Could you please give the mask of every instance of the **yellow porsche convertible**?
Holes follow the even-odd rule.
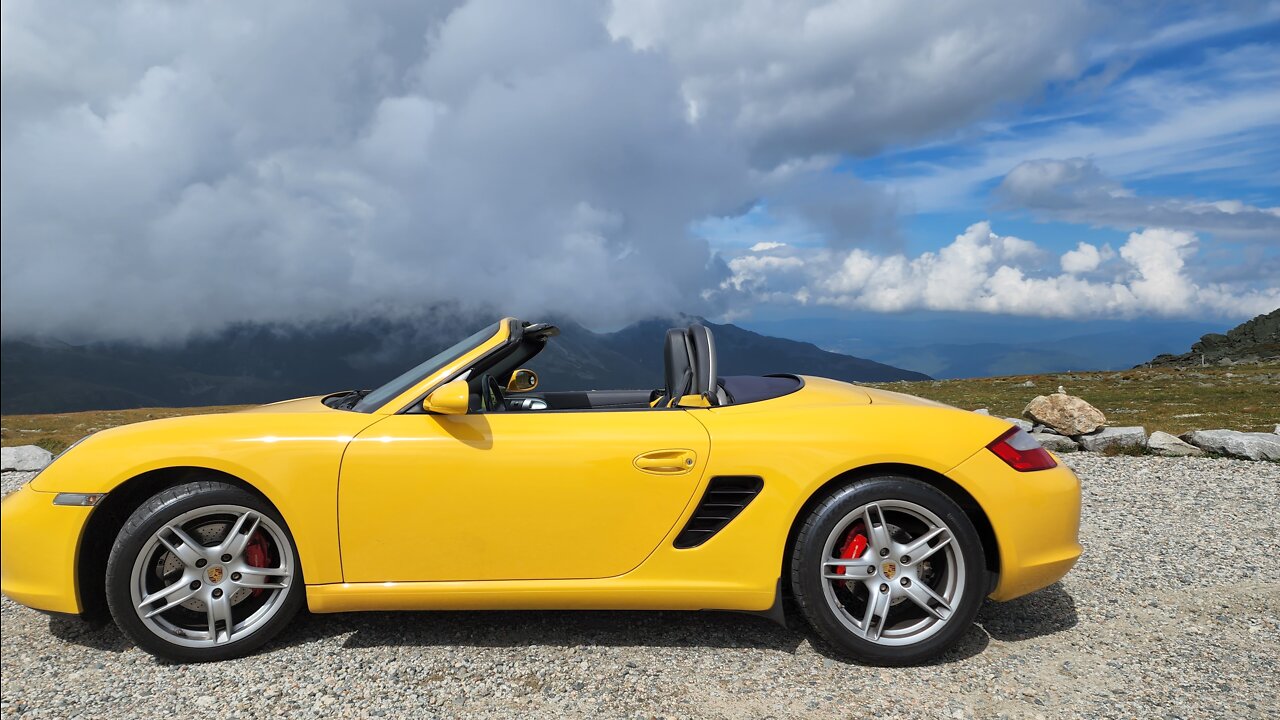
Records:
[[[911,664],[943,652],[968,628],[985,596],[1004,601],[1052,584],[1077,562],[1080,487],[1076,477],[1026,433],[998,419],[902,395],[811,376],[719,376],[713,337],[701,324],[669,331],[664,341],[665,385],[658,389],[542,392],[528,363],[558,335],[556,327],[507,318],[478,332],[376,389],[286,401],[239,412],[158,420],[97,432],[74,445],[25,486],[2,501],[2,593],[27,606],[49,612],[112,618],[137,645],[160,657],[185,662],[230,658],[250,653],[281,631],[304,602],[312,612],[454,609],[710,609],[760,612],[781,619],[784,608],[799,612],[828,643],[861,662]]]

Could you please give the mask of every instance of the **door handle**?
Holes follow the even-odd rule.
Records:
[[[696,453],[687,449],[666,449],[643,453],[635,458],[633,462],[634,466],[644,472],[655,474],[670,475],[683,474],[691,471],[696,463]]]

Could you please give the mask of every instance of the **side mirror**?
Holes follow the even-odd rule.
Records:
[[[469,385],[465,379],[457,379],[439,387],[427,396],[422,403],[424,410],[430,413],[450,415],[465,415],[469,409]]]
[[[506,387],[507,392],[518,393],[527,392],[535,389],[538,385],[539,380],[537,375],[534,371],[522,368],[514,371],[509,380]]]

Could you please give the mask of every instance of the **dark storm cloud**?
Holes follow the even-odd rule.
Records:
[[[878,3],[696,5],[507,2],[480,0],[460,6],[412,3],[4,3],[2,157],[3,329],[6,334],[38,332],[77,338],[173,337],[239,320],[273,321],[413,310],[445,299],[521,313],[557,312],[602,325],[653,313],[705,309],[704,290],[721,283],[726,267],[688,227],[700,218],[732,214],[769,194],[780,213],[795,212],[843,236],[887,236],[884,191],[849,181],[834,201],[803,190],[834,156],[945,133],[1052,78],[1069,75],[1086,16],[1075,4],[998,2],[983,12]]]

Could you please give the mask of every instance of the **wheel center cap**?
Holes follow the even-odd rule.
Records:
[[[206,575],[210,583],[215,584],[220,583],[224,576],[224,570],[221,566],[215,565],[208,568],[206,572]]]
[[[897,571],[897,565],[893,562],[884,562],[881,566],[882,573],[886,579],[892,579]]]

